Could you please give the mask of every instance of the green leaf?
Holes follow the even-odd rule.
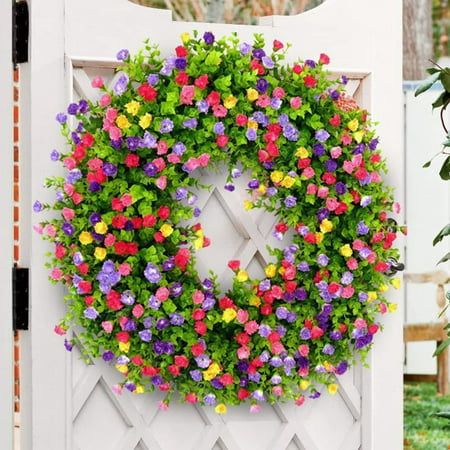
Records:
[[[138,201],[139,200],[145,196],[146,190],[142,185],[138,185],[136,184],[131,186],[130,191],[131,194],[134,202]]]
[[[426,72],[431,75],[436,74],[434,73],[440,72],[440,69],[433,67],[426,69]]]
[[[227,91],[231,84],[231,75],[226,75],[228,76],[219,77],[214,83],[215,86],[218,90],[223,91]]]
[[[450,156],[448,156],[445,160],[440,170],[439,174],[442,179],[446,181],[450,180]]]
[[[437,348],[433,354],[433,356],[437,356],[441,353],[448,347],[450,346],[450,338],[440,343],[440,344]]]
[[[450,223],[449,223],[439,231],[439,232],[436,236],[433,241],[433,246],[435,246],[438,242],[442,241],[442,239],[450,234]]]
[[[447,104],[450,100],[450,94],[445,91],[443,92],[442,92],[436,100],[432,103],[433,109],[441,107]]]
[[[416,97],[431,88],[434,83],[438,80],[440,76],[440,72],[437,72],[431,75],[422,82],[416,90],[415,93],[415,97]]]
[[[430,159],[429,161],[423,164],[422,168],[426,168],[430,167],[432,161]]]
[[[443,71],[440,78],[443,86],[447,92],[448,93],[450,93],[450,71],[447,70]]]
[[[450,252],[449,252],[441,258],[438,262],[437,265],[447,261],[450,260]]]
[[[218,66],[221,62],[222,60],[219,52],[215,51],[211,51],[208,55],[205,60],[205,64],[211,66]]]
[[[431,415],[438,417],[445,418],[450,420],[450,411],[442,411],[440,412],[434,413]]]

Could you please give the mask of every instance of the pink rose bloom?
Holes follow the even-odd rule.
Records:
[[[157,145],[157,154],[160,155],[166,154],[168,151],[168,145],[166,141],[160,140]]]
[[[185,397],[186,402],[189,403],[194,404],[198,402],[197,397],[195,393],[187,393]]]
[[[343,144],[344,145],[349,145],[352,141],[352,137],[346,134],[341,137],[341,141]]]
[[[195,89],[193,85],[187,85],[183,86],[181,91],[180,98],[182,104],[192,105],[193,99],[195,93]]]
[[[393,207],[394,214],[395,213],[400,213],[401,207],[399,202],[394,202]]]
[[[309,369],[307,368],[300,368],[297,373],[298,373],[298,375],[303,377],[307,377],[309,373]]]
[[[111,389],[112,389],[113,392],[117,395],[121,395],[122,393],[122,387],[118,384],[114,384],[116,385],[113,385]]]
[[[61,335],[61,336],[66,334],[66,330],[60,325],[56,325],[54,328],[54,332],[59,335]]]
[[[266,107],[270,105],[270,97],[264,94],[262,95],[260,95],[256,102],[257,106],[262,107]]]
[[[334,198],[327,198],[326,201],[326,208],[331,211],[333,211],[339,206],[339,202]]]
[[[160,176],[156,181],[156,185],[160,190],[164,190],[166,188],[167,184],[167,177],[165,176]]]
[[[144,311],[144,307],[140,304],[137,304],[133,307],[132,312],[133,316],[138,319],[143,315]]]
[[[188,171],[192,171],[199,167],[200,165],[200,164],[197,158],[195,158],[191,157],[185,164]]]
[[[211,154],[203,153],[197,159],[200,166],[204,168],[208,166],[210,159]]]
[[[294,97],[290,99],[290,104],[293,109],[297,109],[301,107],[302,103],[302,99],[299,97]]]
[[[224,117],[227,115],[228,111],[224,106],[220,105],[215,105],[213,108],[213,115],[220,118]]]
[[[88,166],[90,170],[96,170],[102,167],[103,163],[103,162],[101,159],[97,158],[93,158],[88,161]]]
[[[194,304],[201,304],[204,300],[204,295],[201,291],[197,290],[192,294],[192,299]]]
[[[126,325],[129,320],[127,317],[121,316],[118,320],[120,328],[124,331]]]
[[[111,140],[118,140],[121,138],[122,134],[121,130],[117,127],[115,126],[111,126],[108,131],[109,131],[109,135]]]
[[[123,263],[119,265],[118,269],[119,273],[123,276],[128,276],[131,272],[131,268],[130,264],[126,263]],[[115,241],[115,236],[111,234],[111,237],[112,235]]]
[[[34,231],[38,233],[39,234],[43,234],[43,226],[40,224],[35,224],[33,227]]]
[[[372,264],[375,263],[376,259],[376,255],[373,251],[372,254],[371,252],[367,258],[366,258],[368,262]]]
[[[103,77],[97,76],[91,81],[91,86],[94,88],[99,88],[103,87],[104,83],[104,82],[102,78]]]
[[[379,309],[382,314],[385,314],[387,311],[387,305],[384,303],[380,303],[379,305]]]
[[[378,183],[382,181],[382,179],[379,173],[377,172],[371,172],[370,175],[370,182],[374,183]]]
[[[339,158],[341,156],[342,152],[342,151],[341,147],[334,147],[330,150],[330,154],[333,159]]]
[[[71,170],[75,168],[77,164],[75,159],[71,157],[65,157],[63,161],[63,165],[69,170]]]
[[[358,267],[358,263],[356,259],[354,258],[349,258],[351,259],[347,260],[347,267],[351,270],[356,270]]]
[[[49,236],[50,237],[55,237],[56,235],[56,229],[53,225],[49,224],[45,226],[44,230],[45,234]]]
[[[65,220],[68,221],[72,220],[74,218],[75,214],[74,210],[70,208],[66,207],[65,206],[62,210],[62,214]]]
[[[344,171],[350,174],[353,172],[354,168],[355,168],[353,163],[350,161],[346,160],[345,162],[344,160],[343,167]]]
[[[247,359],[250,355],[250,350],[248,346],[240,346],[242,347],[238,348],[237,353],[238,359]]]
[[[57,268],[53,268],[51,271],[50,276],[53,280],[60,280],[63,275],[63,273],[61,269]]]
[[[152,161],[152,162],[156,167],[159,172],[163,170],[166,166],[166,164],[163,158],[157,158]]]
[[[113,234],[109,233],[108,233],[105,238],[104,242],[106,247],[110,247],[113,246],[116,240],[115,236]]]
[[[155,296],[158,300],[162,302],[166,301],[169,297],[170,292],[168,288],[164,287],[159,287],[161,288],[158,288],[155,294]]]
[[[361,318],[357,318],[354,322],[354,326],[358,329],[362,329],[367,327],[367,324],[365,320]]]
[[[355,167],[357,167],[361,166],[362,162],[362,155],[360,154],[356,155],[355,154],[352,158],[352,162]]]
[[[315,174],[315,172],[313,168],[311,167],[306,167],[302,172],[302,176],[308,179],[312,178]]]
[[[80,193],[76,192],[74,192],[72,196],[72,200],[76,206],[77,205],[79,204],[83,201],[84,197]]]
[[[272,95],[276,98],[281,99],[285,96],[285,92],[283,88],[279,87],[277,87],[273,90]]]
[[[67,250],[66,249],[63,245],[56,245],[54,254],[57,259],[59,259],[63,258],[66,254]]]
[[[307,187],[307,194],[311,195],[315,195],[316,194],[318,190],[317,185],[310,183]]]
[[[253,320],[246,323],[244,329],[245,327],[245,332],[250,335],[251,335],[258,331],[259,327],[258,323],[254,320]]]
[[[247,322],[249,318],[249,312],[241,309],[239,309],[237,313],[237,318],[238,322],[243,324]]]
[[[283,395],[283,388],[280,386],[274,386],[272,389],[273,394],[277,396],[279,396]]]
[[[105,115],[108,121],[114,122],[117,117],[117,110],[114,108],[108,108],[106,111]]]
[[[260,412],[261,410],[262,409],[260,404],[252,404],[250,407],[250,413],[255,414]]]
[[[121,199],[120,199],[123,205],[127,207],[131,205],[133,203],[133,199],[131,194],[126,194],[122,195]]]
[[[341,295],[342,298],[346,298],[347,299],[352,297],[355,291],[353,287],[351,286],[346,286],[342,288]]]
[[[173,153],[172,153],[167,156],[167,159],[170,163],[175,164],[179,163],[181,160],[181,159],[177,154]]]
[[[285,351],[285,349],[283,345],[280,341],[276,341],[276,342],[271,343],[271,349],[272,353],[276,354],[276,355],[280,354]]]
[[[110,334],[112,332],[113,328],[113,323],[110,321],[103,321],[101,324],[102,327],[106,333]]]
[[[163,411],[167,411],[169,409],[169,405],[165,402],[163,401],[159,401],[158,404],[158,409]]]
[[[105,107],[110,105],[111,101],[111,96],[108,94],[104,94],[100,99],[99,103],[101,107]]]
[[[306,344],[301,344],[298,348],[299,354],[304,357],[307,357],[309,353],[309,346]]]
[[[297,406],[301,406],[303,405],[305,401],[305,397],[302,395],[300,396],[296,399],[295,400],[295,405]]]
[[[365,247],[365,243],[361,240],[359,239],[355,239],[352,244],[352,248],[355,250],[361,250]]]
[[[329,192],[329,188],[324,186],[322,186],[318,188],[317,192],[317,196],[320,198],[326,198],[328,196]]]

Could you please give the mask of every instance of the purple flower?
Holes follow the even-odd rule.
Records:
[[[160,126],[159,131],[162,133],[170,133],[173,129],[174,125],[172,120],[167,118],[162,120]]]
[[[153,325],[153,317],[149,316],[149,317],[144,318],[143,323],[144,327],[147,328],[151,328]]]
[[[159,81],[159,75],[157,74],[149,74],[147,78],[147,83],[152,86],[155,86]]]
[[[144,274],[147,280],[152,283],[157,283],[160,281],[162,277],[157,267],[152,263],[148,263],[144,271]]]
[[[268,69],[273,69],[275,65],[273,60],[269,57],[267,56],[263,56],[261,59],[263,66]]]
[[[76,103],[70,103],[68,106],[67,110],[68,114],[72,115],[76,115],[78,112],[78,104]]]
[[[345,184],[342,182],[337,182],[335,186],[336,193],[339,195],[342,195],[346,193],[347,192],[347,188]]]
[[[195,118],[191,118],[186,120],[183,122],[183,127],[191,129],[195,129],[197,127],[198,123],[197,119]]]
[[[308,263],[304,261],[301,261],[297,266],[298,270],[302,272],[308,272],[310,269]]]
[[[341,77],[341,81],[343,85],[344,83],[344,85],[348,83],[348,80],[347,76],[343,75]]]
[[[305,288],[297,288],[294,292],[295,298],[298,300],[302,301],[306,300],[307,296],[307,292],[306,292]]]
[[[355,349],[361,349],[365,347],[371,343],[373,338],[373,335],[371,334],[368,334],[356,339],[355,345]]]
[[[158,170],[154,163],[148,162],[150,163],[146,163],[143,167],[144,171],[147,176],[155,176],[158,172]]]
[[[42,211],[43,207],[43,205],[37,200],[36,200],[33,205],[33,211],[36,213],[38,213]]]
[[[365,221],[360,221],[357,226],[357,231],[358,235],[365,235],[369,232],[370,228],[363,222]]]
[[[70,341],[66,339],[64,341],[64,346],[66,350],[70,352],[71,350],[72,352],[73,345],[74,344]]]
[[[59,113],[56,115],[56,119],[61,125],[66,123],[67,121],[67,115],[63,113]]]
[[[79,111],[81,114],[85,114],[89,109],[89,105],[87,101],[83,99],[81,99],[79,103]],[[79,131],[81,131],[83,126],[83,125],[81,122],[78,127],[80,128]]]
[[[315,156],[320,157],[324,155],[325,154],[325,150],[324,146],[320,143],[313,145],[313,152]]]
[[[251,52],[252,48],[253,47],[249,44],[244,42],[242,44],[241,42],[239,49],[241,54],[243,55],[247,55]]]
[[[336,100],[338,99],[340,95],[339,91],[335,90],[333,90],[330,92],[330,96],[332,100]]]
[[[93,212],[89,217],[89,221],[93,226],[102,220],[100,214],[96,212]]]
[[[144,138],[140,140],[139,146],[142,148],[156,148],[157,146],[157,138],[152,134],[147,131],[144,134]]]
[[[219,378],[217,377],[213,379],[212,379],[210,383],[212,384],[210,385],[216,389],[223,389],[224,387],[225,386],[221,383]]]
[[[277,98],[272,98],[270,104],[270,105],[273,109],[277,110],[281,107],[282,103],[282,100]]]
[[[360,292],[358,295],[358,298],[361,303],[363,303],[367,301],[368,299],[368,294],[364,292]]]
[[[272,331],[270,327],[271,326],[269,326],[265,324],[261,324],[259,330],[258,329],[258,334],[263,337],[267,337],[271,332]]]
[[[170,325],[170,321],[166,318],[161,318],[157,320],[156,325],[156,329],[160,331],[166,328]]]
[[[305,327],[301,329],[300,334],[301,339],[305,340],[309,340],[311,337],[311,333],[309,329]]]
[[[266,54],[264,50],[261,48],[255,48],[252,53],[255,58],[259,59],[263,58]]]
[[[253,128],[248,128],[246,132],[246,136],[247,140],[252,141],[256,141],[257,135],[257,133],[255,129]]]
[[[365,207],[371,204],[372,200],[372,197],[370,196],[364,196],[361,198],[360,205],[363,207]]]
[[[209,105],[207,101],[205,100],[201,100],[196,102],[196,106],[199,112],[202,113],[207,113],[209,109]]]
[[[329,210],[325,208],[322,208],[317,211],[317,217],[320,222],[326,218],[328,218],[330,214]]]
[[[191,206],[196,203],[196,202],[198,199],[197,195],[193,194],[192,194],[188,197],[187,202],[187,204]]]
[[[184,318],[181,314],[175,313],[173,313],[169,315],[170,321],[171,324],[175,326],[179,326],[183,324],[184,322]]]
[[[257,179],[253,179],[248,182],[248,187],[251,189],[255,189],[259,188],[260,184],[258,180]]]
[[[262,93],[266,92],[266,91],[268,87],[268,83],[266,79],[264,78],[259,78],[256,84],[256,88],[258,92],[262,94]]]
[[[285,307],[281,307],[283,306],[276,308],[275,314],[278,319],[286,319],[289,313],[289,310]]]
[[[345,373],[348,367],[348,363],[346,361],[342,361],[337,365],[335,373],[338,375],[341,375]]]
[[[270,358],[269,364],[273,367],[279,367],[283,366],[283,362],[281,358],[278,356],[274,356]]]
[[[159,309],[161,305],[161,301],[157,299],[154,295],[151,295],[148,300],[148,306],[152,309],[157,310]]]
[[[102,168],[105,175],[110,176],[115,176],[117,173],[117,167],[116,165],[109,162],[107,162],[103,164]]]
[[[111,351],[109,350],[105,350],[102,355],[102,359],[106,362],[109,362],[113,360],[114,358],[114,353]]]
[[[206,44],[210,45],[214,43],[215,39],[215,36],[210,32],[205,32],[203,36],[203,38]]]
[[[143,330],[138,333],[140,340],[142,340],[144,342],[150,342],[152,338],[152,333],[150,330],[146,329],[144,330]]]
[[[324,254],[319,254],[317,258],[317,262],[320,266],[324,267],[328,265],[329,261],[329,258]]]
[[[121,49],[116,55],[116,59],[120,61],[122,61],[126,60],[129,56],[129,51],[126,49]]]
[[[283,135],[290,141],[297,141],[299,137],[299,133],[297,129],[291,124],[287,124],[287,125],[283,127]]]
[[[84,317],[91,320],[95,320],[99,315],[98,311],[94,308],[93,307],[89,307],[84,310]]]
[[[322,351],[325,354],[329,355],[333,355],[335,351],[335,349],[333,345],[326,343]]]
[[[211,359],[205,354],[201,354],[195,358],[196,364],[197,362],[198,367],[203,368],[208,368],[211,363]]]
[[[72,236],[74,232],[74,228],[73,225],[67,222],[64,222],[61,228],[64,233],[68,236]]]
[[[129,150],[132,151],[136,150],[138,147],[140,142],[140,138],[135,136],[131,136],[126,138],[126,144]]]
[[[305,60],[305,64],[310,67],[313,68],[317,67],[316,66],[316,65],[315,61],[308,59],[309,60]]]
[[[297,203],[297,201],[296,197],[290,195],[285,198],[284,203],[286,207],[286,208],[290,208],[294,207]]]
[[[231,176],[234,180],[235,179],[241,176],[242,174],[242,172],[237,168],[233,168],[231,171]]]
[[[123,73],[118,77],[118,78],[116,82],[113,87],[114,92],[118,95],[122,95],[127,89],[129,78],[127,74]]]
[[[324,165],[327,172],[334,172],[337,168],[338,165],[337,162],[331,159],[326,161],[325,161]]]
[[[50,159],[53,161],[58,161],[60,157],[60,153],[55,149],[53,149],[50,154]]]
[[[378,138],[375,138],[371,140],[368,145],[369,149],[373,151],[374,150],[376,149],[379,142]]]
[[[198,370],[192,370],[189,372],[191,377],[194,381],[199,382],[202,380],[202,375],[200,371]]]
[[[174,153],[179,156],[180,156],[186,151],[186,147],[182,142],[178,142],[174,144],[172,148],[173,152]]]
[[[225,127],[223,123],[221,122],[216,122],[213,127],[213,132],[217,135],[223,135],[225,131]]]
[[[353,275],[351,272],[347,271],[342,274],[341,281],[342,284],[347,285],[351,284],[353,280]]]
[[[187,62],[185,58],[183,58],[179,57],[181,58],[176,58],[175,63],[175,68],[179,70],[184,70],[187,66]]]
[[[322,143],[326,141],[327,141],[330,136],[330,135],[326,130],[322,129],[315,131],[315,137],[318,141]]]
[[[128,290],[126,290],[121,294],[121,298],[120,299],[123,304],[129,306],[133,305],[135,302],[135,297],[132,291]]]
[[[336,330],[337,331],[334,331],[330,332],[330,337],[332,340],[337,341],[342,339],[342,334],[341,332]]]
[[[252,394],[252,398],[258,401],[265,401],[265,399],[264,394],[262,390],[255,390]]]
[[[203,399],[205,404],[209,406],[214,406],[216,403],[216,398],[215,394],[211,393],[205,395]]]
[[[233,192],[235,190],[235,186],[231,183],[228,183],[224,185],[224,189],[230,192]]]

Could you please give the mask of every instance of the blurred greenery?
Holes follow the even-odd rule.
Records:
[[[435,383],[411,383],[404,386],[404,450],[446,450],[450,449],[450,421],[447,419],[433,416],[432,414],[445,410],[450,410],[450,396],[441,397],[437,395]]]
[[[450,55],[450,40],[449,36],[450,32],[450,0],[433,0],[433,38],[435,58],[437,58]]]

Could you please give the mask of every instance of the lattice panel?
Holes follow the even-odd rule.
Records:
[[[212,409],[173,402],[168,411],[157,410],[157,402],[165,397],[161,394],[134,395],[127,393],[117,396],[110,389],[121,377],[114,369],[101,361],[93,361],[88,364],[81,360],[79,349],[73,348],[69,372],[73,388],[71,401],[73,426],[71,432],[74,450],[114,449],[119,450],[311,450],[358,450],[361,445],[361,415],[362,369],[358,366],[339,378],[340,389],[336,397],[324,393],[319,399],[308,401],[300,408],[290,404],[264,405],[260,414],[249,414],[248,406],[232,407],[225,416],[218,416]],[[203,211],[199,219],[212,245],[197,252],[200,275],[207,276],[210,269],[216,271],[223,290],[229,287],[232,273],[225,264],[229,259],[239,259],[254,277],[263,277],[263,268],[271,258],[265,246],[283,247],[289,244],[289,235],[280,243],[271,235],[277,218],[262,210],[243,211],[242,203],[248,196],[246,187],[249,177],[245,175],[235,181],[236,189],[233,193],[224,189],[226,178],[225,169],[216,173],[211,171],[199,173],[202,183],[212,186],[210,190],[200,190],[198,205]],[[73,69],[73,101],[87,97],[95,100],[98,94],[90,86],[90,80],[99,73],[110,84],[114,79],[113,62],[80,66],[80,62]],[[348,92],[362,104],[368,102],[363,75],[349,75]]]

